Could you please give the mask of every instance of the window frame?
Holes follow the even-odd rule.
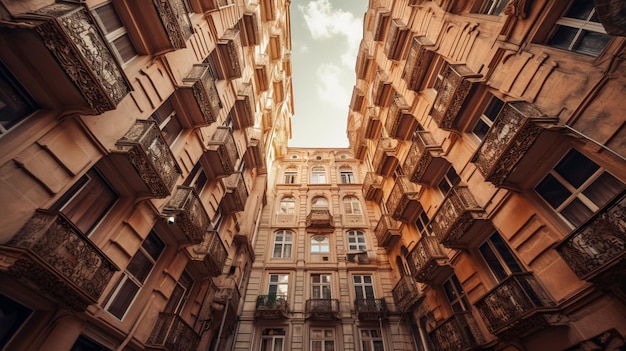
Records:
[[[482,14],[497,16],[501,15],[504,11],[504,9],[509,0],[484,0],[482,4],[479,12]]]
[[[330,254],[330,237],[327,235],[314,235],[310,237],[309,246],[311,254]],[[323,238],[323,241],[316,239]]]
[[[340,169],[339,174],[340,172],[340,178],[341,184],[355,184],[356,182],[356,178],[354,173],[352,169],[346,168],[342,168],[344,169]]]
[[[488,95],[485,99],[484,107],[476,120],[472,129],[471,128],[471,133],[478,141],[482,142],[485,138],[493,124],[506,104],[507,102],[502,99],[494,94],[488,93]]]
[[[335,351],[335,328],[329,328],[311,327],[310,332],[310,350],[315,351]],[[319,343],[319,347],[314,346],[314,343]],[[319,330],[320,334],[316,335]],[[330,331],[330,335],[326,334]]]
[[[378,328],[373,328],[359,328],[359,338],[361,345],[361,349],[364,351],[374,351],[379,349],[377,345],[379,345],[385,351],[385,347],[383,337],[381,330]],[[373,336],[374,332],[378,336]]]
[[[130,64],[135,58],[139,56],[139,53],[128,30],[125,25],[123,19],[113,1],[107,1],[91,8],[91,12],[97,24],[109,45],[113,54],[121,65],[123,68]],[[110,5],[121,25],[121,26],[114,29],[113,31],[109,32],[106,25],[98,11],[98,10]],[[134,55],[126,60],[123,57],[115,42],[115,41],[125,36],[133,50]]]
[[[0,137],[7,134],[11,130],[33,115],[40,108],[31,95],[19,80],[15,76],[0,58],[0,104],[5,105],[0,110]]]
[[[184,129],[183,125],[178,117],[178,114],[175,106],[172,101],[172,96],[166,100],[151,114],[151,118],[156,121],[158,126],[162,133],[163,137],[168,145],[171,147],[176,141],[182,133]],[[174,127],[174,129],[170,128]]]
[[[348,196],[344,196],[343,201],[344,209],[344,213],[348,215],[363,215],[363,213],[361,207],[361,203],[358,197],[357,197],[353,195],[346,195]]]
[[[450,165],[448,169],[441,179],[437,184],[437,188],[438,188],[440,192],[444,197],[458,185],[462,182],[460,177],[452,165]],[[443,188],[447,186],[447,190]]]
[[[480,256],[496,282],[500,283],[510,276],[516,273],[522,273],[526,271],[525,267],[521,263],[514,251],[510,248],[508,244],[497,231],[494,231],[477,249]],[[487,250],[489,250],[489,255],[491,258],[486,257]]]
[[[371,274],[355,274],[351,276],[354,289],[356,299],[376,299],[376,293],[374,283],[374,276]],[[369,282],[367,281],[369,278]]]
[[[295,215],[296,213],[296,201],[295,197],[291,196],[285,196],[280,200],[279,207],[279,212],[277,213],[284,215]]]
[[[286,330],[282,328],[264,328],[261,333],[259,341],[260,342],[259,349],[260,351],[285,351]],[[276,340],[281,340],[280,345],[280,350],[276,349]],[[264,339],[271,343],[268,345],[264,343]],[[274,334],[275,331],[279,333]]]
[[[284,172],[283,176],[283,180],[284,184],[296,184],[296,183],[298,172],[295,168],[287,168]]]
[[[268,273],[268,284],[267,289],[268,295],[272,296],[281,297],[287,297],[289,292],[289,273]],[[279,294],[284,287],[284,294]],[[274,286],[276,291],[272,292],[272,291]],[[273,279],[274,276],[277,279]],[[284,278],[284,280],[281,279]]]
[[[311,299],[332,299],[332,275],[328,273],[313,273],[310,277],[310,282],[311,288],[310,292],[311,296]],[[316,281],[315,277],[320,278]],[[316,288],[319,290],[316,292]]]
[[[279,230],[274,233],[274,244],[272,248],[272,258],[283,259],[288,259],[292,258],[293,240],[294,232],[287,230]],[[280,253],[277,256],[277,248],[279,248]],[[278,240],[279,234],[282,240]],[[289,237],[289,240],[285,240],[287,239],[287,233]]]
[[[456,274],[453,274],[441,284],[441,289],[449,304],[452,313],[457,313],[470,312],[472,308],[466,293]]]
[[[315,166],[311,168],[311,176],[310,183],[313,184],[327,184],[327,180],[326,171],[325,167],[321,166]]]
[[[358,230],[347,230],[347,235],[348,251],[367,251],[367,245],[364,231]]]

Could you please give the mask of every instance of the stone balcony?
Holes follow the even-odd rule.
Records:
[[[269,57],[265,54],[256,54],[255,59],[255,68],[254,75],[257,88],[260,92],[264,92],[269,90],[270,84],[270,76]]]
[[[489,332],[506,340],[525,336],[545,329],[556,323],[559,319],[553,301],[531,273],[513,273],[474,304],[482,316]]]
[[[62,304],[75,311],[84,311],[88,305],[97,303],[103,291],[109,283],[114,273],[119,270],[113,262],[93,243],[64,215],[60,212],[44,210],[37,210],[21,230],[6,243],[0,246],[0,271],[4,271],[8,274],[35,286],[39,289],[41,294],[48,294]]]
[[[375,77],[373,84],[373,95],[374,99],[373,103],[378,107],[385,108],[389,106],[391,100],[395,93],[395,89],[393,88],[391,79],[388,74],[388,73],[382,70],[378,70]]]
[[[389,138],[382,138],[378,140],[372,163],[376,174],[386,177],[391,175],[395,170],[399,162],[398,158],[399,144],[397,140]]]
[[[441,283],[453,273],[453,269],[449,262],[449,258],[442,247],[434,236],[423,236],[411,251],[409,257],[407,257],[408,263],[412,274],[417,281],[435,286]]]
[[[222,105],[215,83],[216,77],[209,63],[203,63],[201,64],[194,64],[192,68],[183,80],[182,84],[179,88],[179,95],[181,98],[181,104],[186,107],[193,127],[207,126],[215,122],[219,115]]]
[[[221,126],[216,128],[207,146],[206,150],[200,160],[207,176],[211,180],[212,180],[233,174],[235,170],[236,164],[239,158],[239,155],[234,138],[230,129],[226,127]]]
[[[385,247],[386,249],[390,249],[394,241],[398,240],[401,236],[401,229],[402,223],[396,220],[389,214],[383,214],[380,218],[376,227],[374,231],[379,246]]]
[[[382,197],[383,194],[382,189],[383,177],[372,172],[367,172],[363,184],[362,188],[364,196],[366,200],[379,201]]]
[[[202,242],[194,247],[193,251],[196,255],[192,261],[204,275],[214,277],[221,274],[228,255],[228,253],[217,231],[213,230],[209,230],[205,234]]]
[[[532,104],[524,101],[507,102],[498,115],[472,160],[485,179],[497,186],[506,185],[509,175],[515,171],[518,164],[522,158],[540,160],[552,141],[554,132],[550,132],[545,128],[555,126],[558,121],[557,117],[547,117]]]
[[[422,210],[422,206],[419,200],[421,186],[417,185],[414,183],[410,182],[407,176],[398,176],[386,202],[387,209],[394,219],[407,223],[410,223],[414,221]]]
[[[382,124],[380,118],[380,111],[378,107],[374,106],[370,106],[366,109],[362,126],[362,130],[364,138],[376,140],[380,137],[382,130]]]
[[[307,316],[307,319],[316,320],[336,320],[340,318],[339,313],[340,313],[339,300],[337,299],[307,299],[305,305],[305,312]]]
[[[365,321],[378,321],[381,319],[386,319],[389,312],[385,302],[384,298],[359,298],[361,299],[356,299],[354,304],[356,313],[359,319]]]
[[[460,132],[461,124],[457,119],[459,113],[468,96],[478,83],[482,75],[474,73],[466,66],[462,64],[450,64],[442,71],[443,80],[439,88],[430,113],[438,127],[447,130],[455,130]]]
[[[287,296],[277,295],[259,295],[257,298],[255,312],[255,319],[284,319],[288,317],[288,311]]]
[[[385,45],[383,51],[389,60],[401,60],[404,52],[404,48],[411,37],[411,31],[409,27],[399,18],[394,18],[391,22],[387,31],[387,37],[385,41]]]
[[[417,302],[421,300],[422,296],[419,291],[415,279],[411,276],[406,275],[401,277],[401,278],[392,290],[392,293],[396,307],[399,311],[404,313],[411,312],[413,307]]]
[[[466,186],[455,186],[447,195],[442,204],[433,217],[431,221],[433,232],[440,243],[449,248],[458,249],[469,248],[470,244],[474,242],[478,235],[491,224],[485,218],[485,211],[478,205],[468,187]]]
[[[418,122],[411,112],[411,106],[409,106],[402,95],[395,94],[389,107],[385,124],[385,129],[390,137],[400,140],[408,140],[413,135],[418,124]]]
[[[463,312],[454,314],[428,333],[435,350],[442,351],[458,351],[481,350],[481,345],[485,344],[485,338],[475,320],[470,312]]]
[[[408,153],[402,166],[403,173],[408,176],[411,182],[431,186],[438,180],[441,179],[441,175],[447,170],[449,163],[442,157],[443,151],[440,143],[435,140],[431,133],[423,131],[417,131],[414,135],[412,143],[409,149]]]
[[[225,279],[222,281],[217,283],[217,289],[213,299],[211,316],[217,321],[224,321],[223,325],[221,324],[223,330],[222,335],[225,336],[231,335],[236,326],[238,318],[238,314],[241,298],[242,297],[238,287],[233,279]]]
[[[233,124],[236,129],[241,130],[254,126],[255,120],[255,101],[252,83],[249,82],[240,84],[235,102],[231,111],[231,116],[233,120]]]
[[[200,341],[200,335],[178,314],[161,312],[158,317],[147,343],[149,345],[167,350],[188,351],[195,351]]]
[[[223,197],[220,203],[220,207],[225,214],[230,214],[236,212],[245,210],[245,205],[248,198],[248,192],[242,172],[236,172],[229,176],[221,179],[225,192]]]
[[[208,215],[194,188],[182,186],[178,186],[176,190],[170,198],[168,202],[162,210],[162,216],[167,217],[174,217],[174,225],[178,228],[180,232],[173,230],[180,242],[189,242],[193,244],[200,244],[205,238],[205,234],[209,228],[210,222]]]
[[[306,223],[307,231],[320,233],[325,232],[334,232],[334,219],[329,210],[327,209],[311,209],[309,213],[306,218]]]
[[[415,36],[411,41],[409,52],[406,61],[402,77],[406,82],[408,88],[416,92],[421,92],[425,78],[431,67],[431,63],[435,55],[435,48],[434,44],[424,36]]]
[[[371,52],[371,45],[366,41],[362,41],[360,45],[359,51],[356,63],[355,68],[357,79],[361,79],[365,80],[373,74],[374,69],[376,66],[375,60],[375,56]]]
[[[355,86],[353,89],[353,91],[351,99],[349,106],[351,111],[357,112],[361,115],[364,111],[364,108],[365,94],[362,90]]]
[[[246,129],[246,133],[247,147],[245,155],[244,154],[246,165],[251,167],[255,167],[264,169],[266,168],[265,159],[265,150],[262,130],[259,128],[253,128],[251,127]]]
[[[260,5],[252,3],[248,5],[245,11],[241,20],[241,37],[242,45],[247,46],[253,46],[260,45],[261,41],[260,36],[261,29],[260,25],[259,12]]]
[[[220,78],[229,80],[242,77],[244,64],[243,57],[243,52],[240,35],[240,31],[237,29],[229,28],[217,42],[216,48],[219,60],[216,63],[217,70]]]
[[[154,25],[144,29],[147,33],[146,37],[148,37],[157,52],[161,52],[184,48],[186,47],[186,41],[193,35],[193,25],[183,2],[183,0],[162,0],[153,2],[155,11],[151,11],[149,6],[144,8],[144,16],[149,18],[145,21],[152,24],[160,22],[161,26]]]
[[[387,32],[391,18],[390,17],[390,10],[383,6],[377,6],[376,13],[374,19],[374,24],[373,28],[374,38],[375,41],[383,41]]]
[[[368,148],[365,140],[363,131],[359,129],[351,131],[348,131],[348,135],[349,143],[353,152],[355,159],[364,160]]]
[[[138,120],[116,144],[116,149],[111,156],[120,172],[126,176],[126,181],[135,189],[138,194],[146,194],[158,198],[163,198],[169,195],[181,172],[176,160],[156,123],[151,120]]]

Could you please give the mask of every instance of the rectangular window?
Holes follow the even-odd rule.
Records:
[[[268,295],[273,296],[281,296],[286,297],[288,294],[288,288],[289,274],[270,274],[269,276]]]
[[[558,48],[594,56],[598,56],[603,50],[609,42],[611,38],[606,32],[600,22],[594,6],[594,2],[589,0],[574,0],[561,18],[557,22],[548,41],[548,45]]]
[[[379,329],[360,329],[360,339],[362,347],[362,351],[384,351],[384,345],[381,334]]]
[[[80,335],[70,350],[71,351],[111,351],[111,349],[107,348],[93,340],[83,335]]]
[[[353,196],[346,196],[343,201],[344,203],[344,209],[346,214],[359,215],[361,215],[360,203],[359,199]]]
[[[340,173],[341,183],[344,184],[353,184],[355,183],[355,179],[354,174],[352,171],[341,171]]]
[[[281,200],[279,212],[281,214],[295,214],[295,198],[291,197],[286,197]]]
[[[275,233],[273,254],[272,255],[273,258],[291,258],[291,253],[293,242],[293,235],[291,232],[284,230]]]
[[[131,259],[129,263],[115,287],[105,301],[104,305],[104,309],[119,319],[122,320],[138,293],[145,283],[161,253],[165,249],[165,245],[154,231],[151,231],[139,249]]]
[[[331,299],[331,274],[311,274],[311,299]]]
[[[482,141],[493,124],[493,123],[504,105],[504,101],[492,95],[486,107],[481,115],[478,120],[476,125],[473,130],[473,134],[479,138]]]
[[[32,312],[32,310],[25,306],[4,295],[0,294],[0,316],[2,316],[0,326],[0,349],[3,349],[28,318]]]
[[[200,162],[197,162],[194,166],[182,185],[186,186],[193,187],[199,195],[201,194],[204,187],[207,183],[207,177],[202,166]]]
[[[285,330],[281,328],[282,329],[264,329],[261,336],[261,344],[260,351],[284,351]]]
[[[317,235],[312,237],[311,238],[311,253],[328,253],[330,252],[330,248],[329,237],[327,236],[321,235]]]
[[[439,183],[438,187],[442,194],[442,195],[446,196],[450,190],[460,183],[460,178],[453,167],[451,165],[447,172]]]
[[[417,228],[419,232],[421,237],[433,235],[432,226],[430,223],[430,220],[427,215],[425,211],[421,211],[415,222]]]
[[[322,167],[313,167],[312,171],[311,172],[311,184],[326,184],[326,176],[325,169]]]
[[[296,171],[285,171],[284,176],[284,184],[294,184],[296,183],[297,173]]]
[[[183,271],[183,273],[177,282],[164,310],[164,312],[169,313],[179,314],[188,298],[194,283],[193,279],[187,271]]]
[[[335,351],[334,337],[335,338],[333,329],[325,329],[315,328],[311,330],[311,351]]]
[[[116,56],[123,64],[129,61],[137,55],[137,53],[123,24],[112,3],[109,2],[94,9],[93,14],[100,27],[104,33],[107,40],[111,45]]]
[[[177,117],[176,112],[169,98],[153,113],[151,117],[156,121],[162,133],[164,138],[168,145],[172,145],[182,130],[182,127]]]
[[[348,231],[348,250],[353,251],[363,251],[367,250],[366,242],[364,233],[362,231],[350,230],[352,231]]]
[[[355,290],[355,294],[357,299],[375,299],[373,281],[372,275],[353,275],[353,282]]]
[[[38,108],[30,96],[22,86],[11,73],[1,60],[0,63],[0,135],[4,134],[9,130],[31,114]]]
[[[480,13],[484,14],[495,15],[500,15],[503,11],[506,5],[509,1],[510,0],[488,0],[486,1],[485,1],[481,9]]]
[[[471,310],[471,307],[467,298],[466,294],[463,289],[458,279],[454,273],[450,278],[445,281],[442,286],[446,296],[454,313],[466,312]]]
[[[492,272],[499,282],[503,281],[507,277],[513,273],[519,273],[524,271],[516,258],[514,254],[499,234],[496,232],[484,243],[478,249]]]

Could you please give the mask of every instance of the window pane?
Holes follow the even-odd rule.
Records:
[[[586,0],[577,0],[573,1],[570,7],[566,13],[565,17],[585,20],[589,18],[589,16],[594,9],[594,2]]]
[[[514,255],[499,234],[496,234],[491,236],[490,240],[495,248],[498,252],[504,261],[511,273],[512,272],[523,272],[519,264]]]
[[[473,128],[473,133],[482,141],[485,137],[490,128],[491,127],[487,124],[481,119],[479,119],[474,129]]]
[[[586,196],[599,207],[602,207],[617,195],[621,191],[624,189],[624,184],[607,172],[603,172],[593,183],[589,185],[583,193]]]
[[[132,280],[127,278],[125,280],[123,277],[124,282],[122,286],[117,293],[115,297],[113,302],[109,305],[108,310],[114,316],[121,320],[125,313],[128,308],[139,290],[139,286],[136,285]]]
[[[599,166],[593,162],[576,150],[571,150],[557,165],[554,169],[560,175],[572,185],[576,188],[578,188],[594,173],[599,169]]]
[[[116,12],[112,4],[108,3],[95,9],[96,14],[102,23],[105,34],[113,33],[116,29],[124,27]]]
[[[0,134],[1,134],[12,127],[35,111],[36,107],[31,98],[19,83],[0,61]]]
[[[577,198],[576,198],[562,210],[561,213],[570,223],[577,227],[584,223],[586,220],[592,216],[593,212]]]
[[[109,351],[109,349],[94,341],[88,338],[81,334],[69,351]]]
[[[484,112],[484,114],[489,120],[493,122],[496,118],[497,116],[504,104],[504,102],[498,98],[494,96],[495,97],[492,97],[489,103]]]
[[[575,51],[581,53],[596,56],[600,54],[609,42],[611,38],[609,35],[602,33],[583,30],[579,39],[578,43],[575,48]]]
[[[0,295],[0,314],[2,323],[0,323],[0,349],[3,348],[26,320],[32,311],[28,308],[13,300],[1,294]]]
[[[112,43],[116,49],[120,56],[123,62],[127,62],[128,61],[137,55],[137,53],[128,35],[125,34],[115,39]]]
[[[133,257],[130,262],[126,270],[133,275],[136,279],[142,283],[144,283],[149,273],[152,268],[152,263],[146,256],[142,251],[138,251]]]
[[[508,274],[489,245],[488,243],[484,243],[479,249],[486,262],[498,280],[501,281],[506,278]]]
[[[535,189],[552,207],[556,209],[560,205],[571,195],[571,192],[566,189],[555,177],[550,174],[548,174]]]
[[[576,36],[578,29],[566,26],[557,25],[556,29],[548,43],[551,46],[567,50],[570,50],[570,46]]]

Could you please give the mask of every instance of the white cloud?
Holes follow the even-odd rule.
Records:
[[[322,101],[327,103],[334,108],[342,109],[346,109],[350,101],[351,93],[342,81],[341,77],[342,75],[342,69],[333,64],[322,64],[316,71],[318,81],[317,84],[317,91],[319,96]]]

